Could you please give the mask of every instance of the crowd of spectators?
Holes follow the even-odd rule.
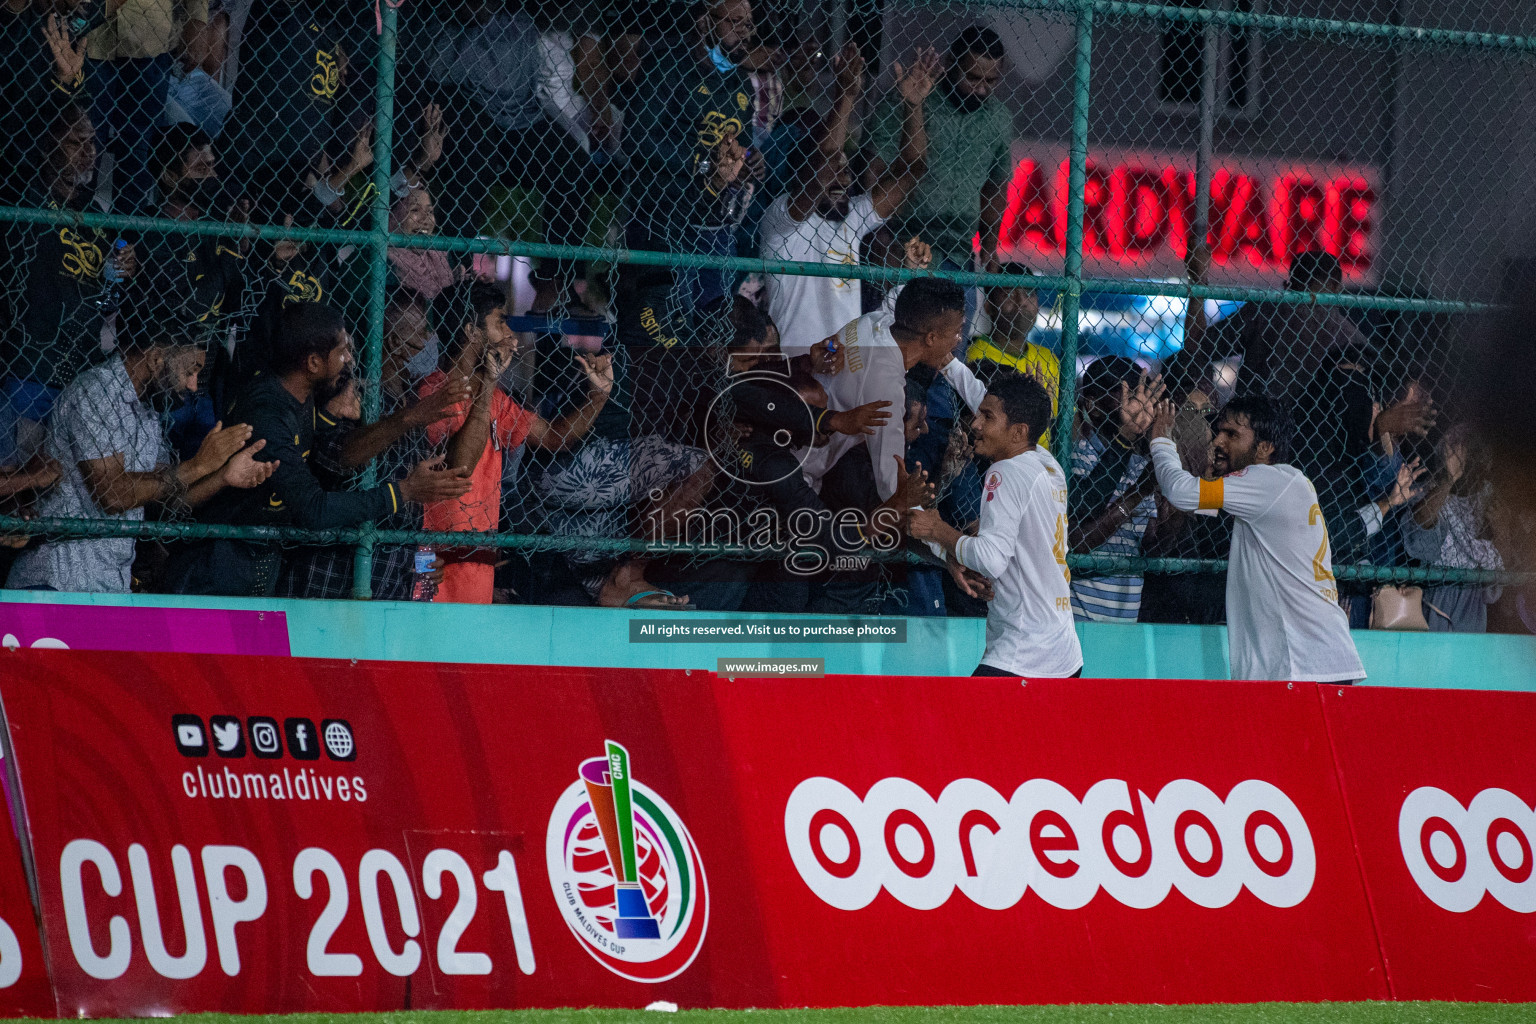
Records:
[[[997,255],[1017,124],[1003,96],[1006,48],[992,29],[967,25],[876,72],[856,44],[828,55],[818,25],[785,23],[749,0],[635,3],[415,0],[400,11],[388,196],[391,232],[421,240],[388,248],[379,390],[368,395],[353,344],[368,327],[375,265],[366,246],[213,233],[115,232],[75,224],[12,222],[0,261],[0,491],[9,513],[62,518],[175,520],[230,525],[556,534],[559,551],[378,544],[370,591],[382,599],[795,611],[982,614],[980,602],[942,567],[882,563],[911,507],[937,504],[950,522],[974,522],[986,495],[969,435],[977,388],[1003,374],[1034,376],[1056,403],[1064,373],[1078,374],[1076,416],[1041,439],[1070,432],[1070,516],[1058,549],[1109,559],[1070,582],[1074,615],[1096,621],[1220,622],[1220,574],[1136,575],[1113,558],[1224,558],[1223,520],[1179,511],[1158,496],[1147,448],[1154,404],[1170,397],[1180,408],[1174,436],[1186,470],[1210,475],[1210,416],[1237,387],[1282,397],[1298,421],[1298,464],[1314,483],[1338,564],[1435,565],[1498,570],[1525,522],[1495,497],[1479,440],[1438,414],[1427,368],[1405,377],[1339,306],[1255,302],[1214,323],[1192,302],[1181,352],[1160,366],[1111,356],[1064,368],[1039,331],[1041,296],[1031,287],[975,289],[924,276],[888,289],[855,278],[539,257],[522,306],[494,257],[457,255],[429,238],[496,236],[563,247],[606,246],[707,256],[1032,274]],[[378,44],[373,6],[301,0],[0,0],[0,34],[10,59],[0,71],[0,203],[42,210],[139,214],[180,222],[247,222],[303,228],[367,228],[379,198],[374,76]],[[179,542],[10,537],[8,588],[341,598],[354,593],[352,547],[221,538]],[[1524,612],[1492,587],[1437,586],[1408,599],[1430,630],[1483,631],[1495,603]],[[1339,591],[1356,627],[1400,612],[1402,593],[1360,584]],[[1314,293],[1343,287],[1338,260],[1309,251],[1293,257],[1289,288]],[[679,539],[717,544],[714,555],[669,556],[646,545]],[[730,546],[788,548],[782,559],[745,558]],[[1204,281],[1209,259],[1193,246],[1189,279]]]

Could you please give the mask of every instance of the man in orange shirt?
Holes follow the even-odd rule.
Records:
[[[471,469],[471,488],[463,497],[426,505],[423,526],[427,531],[490,532],[499,527],[503,453],[524,443],[553,452],[571,447],[588,432],[615,384],[609,355],[577,356],[591,387],[586,402],[552,423],[518,405],[497,383],[517,352],[517,337],[506,323],[505,294],[493,285],[476,284],[469,287],[467,311],[462,329],[444,346],[439,367],[421,386],[422,396],[431,395],[452,380],[468,380],[474,397],[469,407],[428,427],[428,438],[434,446],[446,443],[449,463]],[[470,550],[444,554],[447,564],[436,602],[492,603],[496,549]]]

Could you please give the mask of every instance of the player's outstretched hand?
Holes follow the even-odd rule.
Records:
[[[863,404],[850,410],[831,412],[826,419],[827,427],[833,432],[851,436],[872,435],[891,418],[888,408],[892,403],[886,400]]]
[[[970,597],[984,601],[991,601],[994,596],[992,584],[987,578],[964,566],[952,557],[947,560],[947,567],[953,580],[961,591]]]
[[[897,463],[897,486],[892,499],[898,509],[911,509],[931,503],[935,496],[935,488],[922,464],[916,463],[914,472],[907,474],[904,459],[898,455],[892,455]]]
[[[1175,404],[1170,400],[1162,400],[1155,403],[1153,418],[1150,431],[1151,438],[1166,437],[1172,439],[1177,411]]]
[[[930,540],[936,538],[944,524],[941,515],[937,510],[929,509],[913,509],[908,517],[907,522],[907,533],[916,540]]]

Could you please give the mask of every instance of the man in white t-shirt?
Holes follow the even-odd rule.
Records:
[[[799,171],[788,192],[774,200],[764,212],[760,226],[762,258],[828,264],[858,265],[862,241],[899,208],[923,173],[928,141],[924,126],[924,101],[933,88],[938,66],[936,54],[919,51],[909,68],[896,64],[896,87],[904,103],[900,157],[867,193],[849,197],[852,180],[844,150],[849,120],[861,92],[864,61],[851,42],[838,61],[838,94],[824,126],[810,142],[811,153],[797,163]],[[767,280],[768,310],[780,332],[782,350],[791,357],[807,354],[812,346],[861,316],[860,282],[856,279],[770,274]]]
[[[967,536],[943,521],[938,511],[924,509],[911,512],[907,532],[945,558],[958,584],[974,596],[985,596],[986,585],[978,576],[990,581],[985,653],[974,675],[1056,678],[1080,675],[1084,660],[1073,622],[1067,563],[1067,480],[1056,460],[1036,443],[1051,424],[1051,397],[1037,380],[1018,374],[999,374],[988,387],[971,430],[977,456],[993,460],[986,474],[977,535]]]
[[[1293,424],[1286,408],[1268,395],[1244,395],[1230,400],[1215,425],[1212,466],[1217,478],[1207,481],[1185,471],[1172,438],[1176,409],[1172,402],[1160,403],[1152,429],[1151,452],[1160,489],[1171,504],[1184,511],[1224,509],[1236,519],[1229,558],[1226,599],[1230,670],[1233,679],[1339,682],[1357,682],[1366,676],[1349,631],[1347,616],[1339,605],[1327,529],[1313,484],[1300,470],[1288,464]]]

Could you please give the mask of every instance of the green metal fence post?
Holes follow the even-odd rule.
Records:
[[[395,5],[384,1],[380,6],[382,24],[377,65],[376,115],[372,209],[372,237],[370,245],[371,281],[367,335],[361,365],[360,382],[364,422],[376,421],[380,410],[380,390],[383,361],[383,339],[388,270],[387,259],[391,194],[395,77],[398,13]],[[373,525],[364,524],[354,558],[353,598],[370,599],[373,552]],[[364,471],[364,487],[371,488],[377,481],[375,461],[370,461]]]
[[[1069,479],[1076,406],[1076,371],[1080,309],[1083,277],[1082,254],[1089,104],[1090,97],[1093,12],[1092,0],[1082,0],[1077,10],[1075,40],[1072,116],[1069,156],[1069,177],[1064,271],[1065,285],[1061,301],[1062,318],[1059,399],[1054,438],[1054,454]]]

